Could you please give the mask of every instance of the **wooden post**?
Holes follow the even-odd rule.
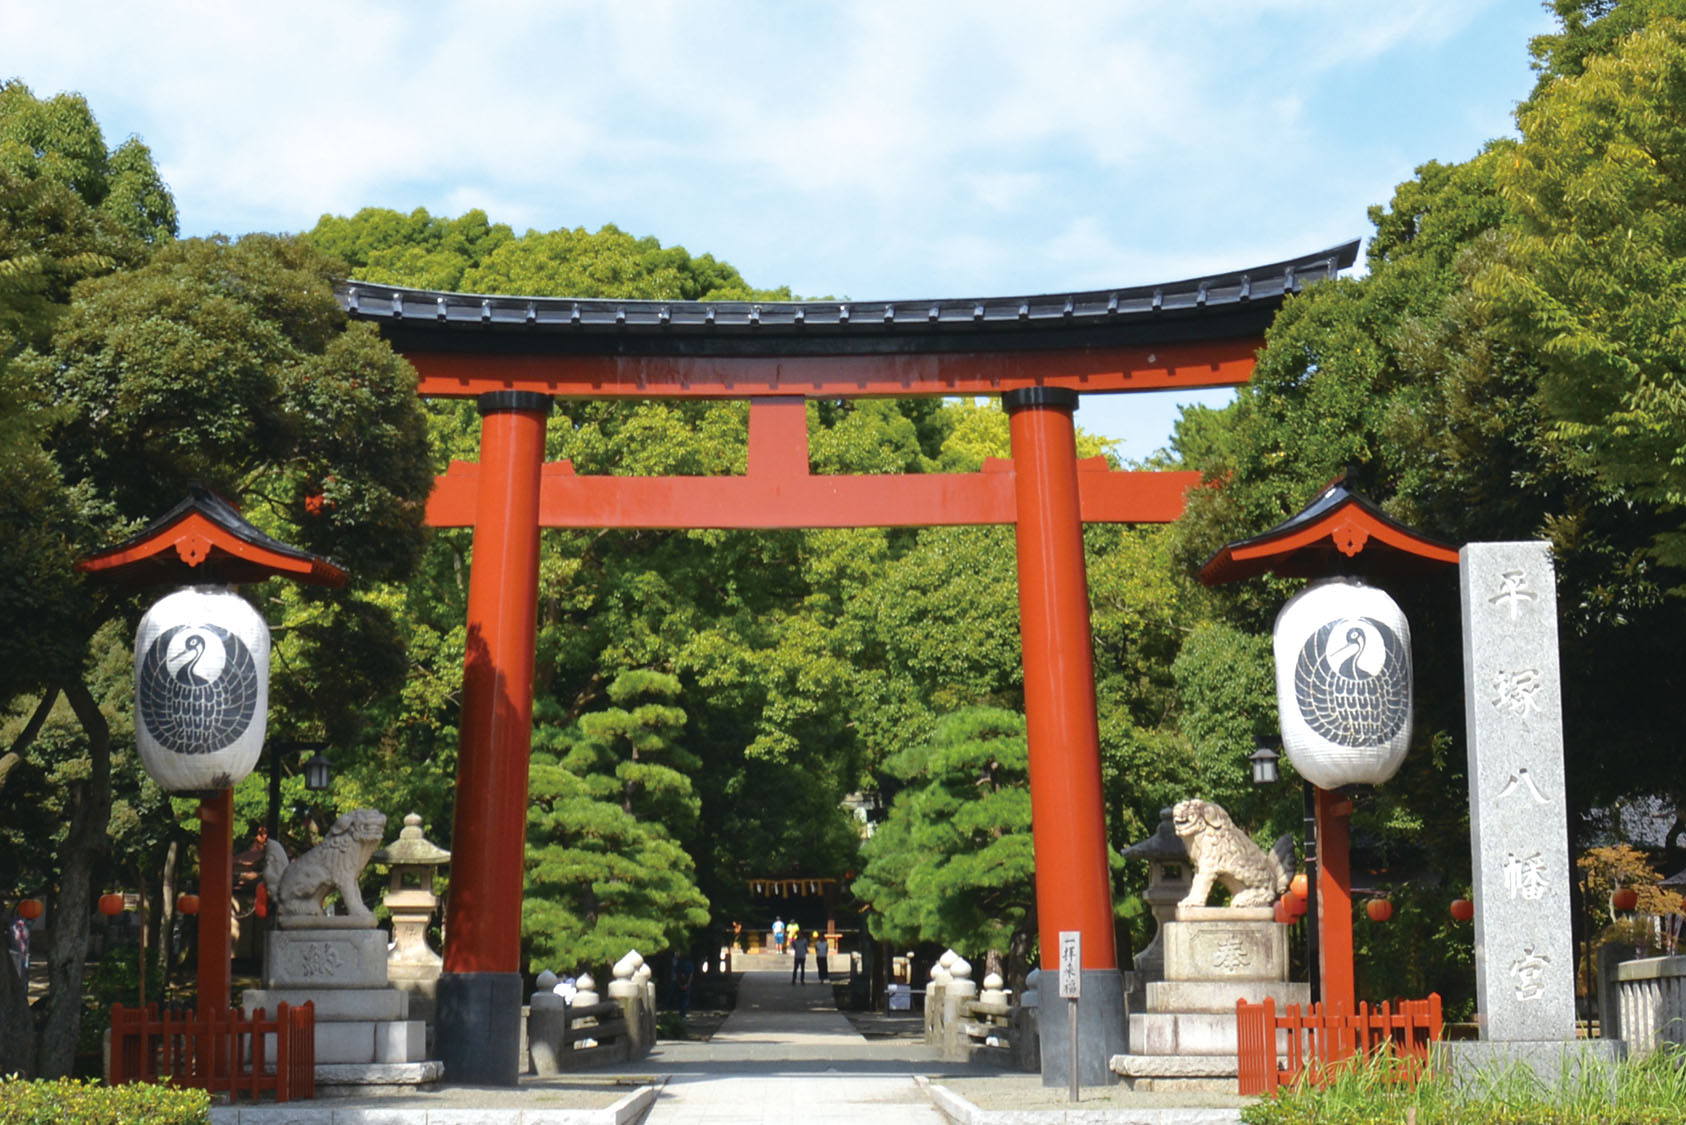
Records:
[[[201,822],[200,861],[200,894],[197,1010],[203,1019],[227,1008],[230,1001],[231,969],[231,927],[233,862],[232,789],[222,789],[206,797],[198,810]]]
[[[1337,793],[1319,788],[1315,792],[1318,850],[1318,895],[1321,960],[1321,999],[1326,1011],[1350,1014],[1354,1011],[1355,996],[1352,913],[1350,875],[1350,820],[1353,804]]]

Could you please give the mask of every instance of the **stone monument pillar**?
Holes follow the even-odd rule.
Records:
[[[1471,543],[1460,551],[1464,662],[1475,915],[1474,926],[1479,1042],[1445,1044],[1455,1074],[1526,1063],[1548,1084],[1558,1083],[1591,1053],[1619,1058],[1621,1045],[1613,1041],[1576,1042],[1574,995],[1576,967],[1571,938],[1570,890],[1573,879],[1568,850],[1554,569],[1547,542]]]

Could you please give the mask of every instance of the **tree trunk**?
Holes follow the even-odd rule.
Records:
[[[61,854],[61,870],[54,917],[47,1020],[41,1034],[39,1066],[42,1077],[64,1077],[72,1073],[82,1014],[82,991],[91,913],[91,881],[94,858],[106,845],[110,808],[110,729],[85,684],[79,680],[64,686],[65,694],[88,738],[90,761],[89,778],[76,786],[71,800],[70,824]]]
[[[36,737],[58,698],[59,690],[53,686],[39,701],[24,729],[5,753],[0,755],[0,790],[4,786],[12,771],[23,762],[26,750]]]
[[[1030,963],[1031,946],[1035,936],[1034,919],[1030,919],[1027,926],[1014,930],[1009,941],[1006,959],[1007,971],[1003,974],[1007,985],[1013,992],[1014,996],[1021,996],[1026,986],[1024,980],[1035,966]],[[1050,986],[1056,982],[1049,981]]]

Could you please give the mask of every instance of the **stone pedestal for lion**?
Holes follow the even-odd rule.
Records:
[[[340,817],[322,845],[289,864],[279,845],[272,841],[265,874],[279,927],[269,934],[264,961],[265,988],[245,990],[241,1007],[249,1013],[261,1007],[272,1014],[279,1002],[297,1005],[309,1001],[315,1005],[316,1078],[319,1096],[354,1095],[413,1088],[439,1081],[444,1064],[426,1059],[425,1022],[410,1018],[410,996],[388,983],[388,939],[361,900],[356,878],[380,842],[386,819],[376,811],[358,810]],[[321,904],[330,891],[338,891],[349,913],[326,915]]]
[[[1128,1053],[1112,1057],[1112,1068],[1132,1089],[1236,1091],[1238,1078],[1236,1004],[1241,998],[1255,1004],[1273,998],[1280,1012],[1289,1003],[1309,1003],[1309,984],[1288,982],[1287,927],[1274,921],[1273,901],[1286,887],[1292,868],[1291,849],[1281,840],[1271,853],[1264,853],[1235,828],[1221,808],[1206,802],[1182,802],[1174,811],[1174,823],[1195,867],[1190,893],[1161,927],[1162,978],[1145,983],[1145,1010],[1129,1012]],[[1211,908],[1203,904],[1214,881],[1227,887],[1237,905]]]

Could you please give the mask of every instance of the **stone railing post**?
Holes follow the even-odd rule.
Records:
[[[926,1045],[940,1046],[942,1041],[944,1006],[943,1000],[946,987],[951,976],[948,967],[959,956],[951,949],[946,951],[931,969],[925,993],[923,1016]]]
[[[970,1057],[970,1039],[965,1030],[970,1017],[969,1006],[977,994],[977,985],[971,978],[972,968],[969,962],[957,955],[949,967],[950,978],[943,990],[942,1010],[941,1045],[944,1059],[951,1061],[964,1061]]]
[[[650,1051],[653,1036],[645,1018],[648,990],[639,973],[646,968],[642,956],[635,950],[631,950],[612,966],[612,979],[608,987],[609,998],[620,1005],[626,1028],[628,1059],[640,1059]]]

